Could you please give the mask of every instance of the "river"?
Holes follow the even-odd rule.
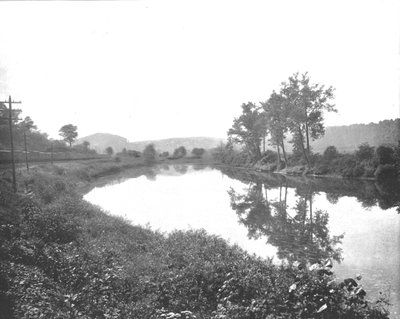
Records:
[[[387,296],[392,304],[390,308],[392,318],[400,318],[400,186],[396,183],[379,184],[372,182],[329,179],[291,178],[270,174],[254,174],[224,168],[184,165],[165,165],[154,168],[144,175],[132,178],[121,177],[91,191],[84,198],[114,215],[122,216],[134,223],[167,233],[177,229],[204,229],[209,233],[217,235],[263,258],[274,258],[276,263],[298,260],[306,264],[328,259],[334,260],[334,271],[337,277],[342,279],[362,275],[361,283],[367,292],[367,297],[373,300],[383,295]]]

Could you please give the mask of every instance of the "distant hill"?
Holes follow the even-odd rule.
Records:
[[[311,146],[314,152],[318,152],[322,153],[328,146],[333,145],[341,152],[351,152],[357,149],[358,146],[363,143],[368,143],[372,146],[378,146],[384,144],[397,144],[400,140],[400,119],[394,120],[385,120],[378,123],[360,124],[355,124],[347,126],[337,126],[327,127],[324,137],[312,142]]]
[[[124,147],[128,150],[133,150],[142,151],[149,144],[154,144],[157,151],[164,152],[164,151],[173,152],[177,147],[184,146],[189,152],[194,148],[200,148],[209,149],[220,145],[220,143],[226,141],[222,138],[202,137],[172,138],[157,140],[130,142],[127,139],[120,136],[106,133],[97,133],[95,134],[80,138],[76,141],[76,145],[88,140],[90,147],[94,149],[99,153],[103,153],[105,149],[109,146],[113,148],[115,152],[120,152]]]
[[[368,143],[372,146],[378,146],[382,144],[397,144],[400,139],[400,119],[394,120],[385,120],[378,123],[360,124],[355,124],[347,126],[335,126],[327,127],[324,137],[311,142],[312,151],[322,153],[329,145],[334,145],[340,152],[351,152],[357,149],[358,146],[363,143]],[[172,138],[157,140],[130,142],[125,138],[120,136],[104,133],[97,133],[92,135],[80,138],[76,143],[81,143],[86,140],[90,143],[90,147],[94,149],[99,153],[103,153],[108,146],[112,146],[115,152],[119,152],[123,149],[142,151],[146,145],[153,143],[157,151],[165,151],[172,152],[180,146],[184,146],[190,152],[194,147],[208,149],[218,146],[221,142],[225,142],[224,138],[202,137]],[[287,149],[290,153],[291,148],[291,144],[287,142]]]
[[[74,144],[79,144],[87,140],[90,144],[90,148],[95,149],[99,153],[104,153],[106,148],[110,146],[117,152],[121,151],[123,148],[127,148],[128,144],[128,140],[120,136],[106,133],[98,133],[80,138]]]
[[[204,137],[189,137],[187,138],[171,138],[159,140],[151,140],[147,141],[133,142],[129,143],[129,149],[141,151],[145,148],[145,146],[151,143],[155,146],[156,150],[160,151],[164,151],[173,152],[177,147],[184,146],[189,152],[194,148],[201,148],[208,149],[216,147],[226,140],[222,138]]]

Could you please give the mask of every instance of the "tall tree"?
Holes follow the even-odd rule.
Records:
[[[73,143],[76,139],[78,135],[77,130],[77,126],[75,126],[71,124],[67,124],[67,125],[62,126],[59,131],[59,135],[63,138],[64,141],[68,142],[70,147],[72,146],[72,141]]]
[[[143,151],[144,162],[147,164],[152,164],[156,162],[156,158],[157,154],[153,144],[148,144]]]
[[[5,105],[6,104],[0,103],[0,147],[3,146],[10,147],[10,139],[9,118],[9,108]],[[12,109],[11,120],[12,118],[12,124],[13,126],[17,124],[20,120],[19,116],[22,111],[20,110],[22,109]]]
[[[105,151],[106,151],[107,155],[112,156],[114,153],[114,151],[112,147],[110,146],[108,146]]]
[[[266,121],[271,137],[270,140],[272,144],[276,145],[277,149],[279,166],[280,164],[280,153],[279,148],[282,148],[283,153],[285,162],[285,166],[287,166],[287,158],[284,143],[288,129],[288,120],[289,110],[283,96],[279,94],[274,91],[271,95],[267,102],[261,103],[263,108]]]
[[[331,87],[325,88],[325,86],[317,83],[311,83],[308,73],[302,74],[296,73],[286,82],[282,83],[281,91],[281,95],[285,98],[287,106],[289,110],[290,129],[292,133],[297,135],[297,140],[299,143],[308,166],[310,166],[310,139],[316,139],[324,135],[325,131],[324,124],[324,111],[331,112],[336,112],[335,105],[330,102],[334,97],[334,89]]]
[[[242,104],[242,114],[237,118],[235,118],[232,126],[228,132],[228,136],[232,142],[242,145],[244,149],[253,159],[257,160],[261,158],[261,153],[260,144],[266,130],[266,124],[265,120],[260,111],[260,107],[251,102],[246,103]]]

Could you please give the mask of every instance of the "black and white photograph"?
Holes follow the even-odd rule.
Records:
[[[16,1],[0,1],[0,319],[400,319],[400,0],[88,0],[68,0]]]

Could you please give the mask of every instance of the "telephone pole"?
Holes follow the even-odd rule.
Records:
[[[10,95],[8,101],[4,101],[2,102],[0,101],[1,104],[7,104],[8,102],[9,108],[9,115],[8,119],[9,121],[10,141],[11,154],[12,168],[13,188],[14,192],[17,192],[16,175],[15,168],[14,149],[13,137],[12,122],[12,104],[21,104],[21,101],[12,101],[11,97]]]

